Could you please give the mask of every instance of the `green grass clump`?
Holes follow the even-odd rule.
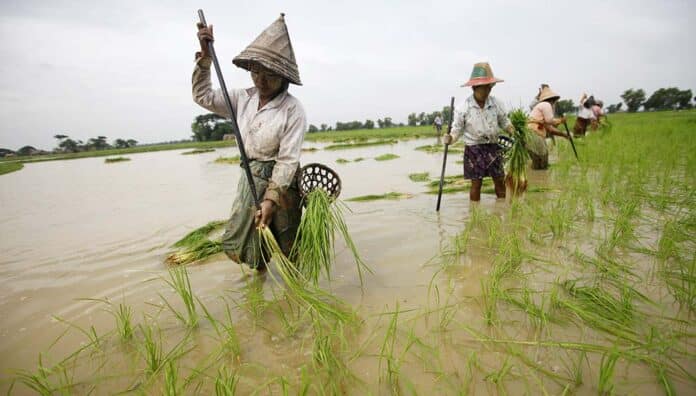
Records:
[[[373,141],[358,142],[348,143],[344,143],[329,145],[324,148],[326,150],[338,150],[355,148],[372,146],[385,145],[392,145],[398,143],[398,140],[390,139],[385,139],[381,140]]]
[[[411,198],[412,196],[411,194],[395,192],[384,193],[386,194],[376,195],[367,195],[350,198],[345,201],[360,202],[380,200],[395,200]]]
[[[377,161],[385,161],[394,159],[399,158],[399,156],[395,154],[389,153],[388,154],[384,154],[376,157],[374,159]]]
[[[105,159],[105,163],[112,163],[129,161],[132,159],[125,157],[115,157],[113,158],[107,158]]]
[[[347,163],[351,161],[348,160],[343,158],[338,158],[336,161],[336,163],[341,164]]]
[[[421,173],[417,173],[409,174],[409,179],[415,182],[424,182],[429,180],[429,173],[427,172],[423,172]]]
[[[429,153],[437,153],[444,152],[445,144],[435,144],[433,145],[427,145],[416,147],[415,150],[422,151]],[[464,153],[464,144],[460,141],[449,146],[448,153]]]
[[[184,155],[189,155],[206,153],[210,152],[214,152],[216,150],[213,148],[207,148],[203,149],[196,149],[189,151],[187,151],[180,154]]]
[[[21,162],[0,162],[0,175],[1,175],[21,170],[24,166],[25,165]]]
[[[241,162],[241,158],[238,154],[237,156],[227,157],[219,157],[214,161],[215,163],[228,164],[238,164]]]

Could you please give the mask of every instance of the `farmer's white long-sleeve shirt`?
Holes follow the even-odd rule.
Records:
[[[455,109],[454,122],[452,130],[453,143],[461,136],[463,141],[466,145],[473,145],[491,143],[496,143],[500,129],[506,129],[511,125],[502,103],[492,96],[488,97],[482,109],[476,101],[473,95],[470,95],[459,108]]]
[[[259,94],[256,87],[245,89],[228,89],[231,103],[237,117],[237,121],[246,151],[247,156],[251,159],[263,161],[276,160],[270,181],[282,189],[288,188],[298,167],[304,136],[307,129],[306,115],[300,101],[286,91],[280,94],[259,110]],[[196,62],[192,78],[192,92],[194,101],[202,107],[223,117],[230,118],[221,89],[212,89],[210,73],[211,58],[200,57]]]

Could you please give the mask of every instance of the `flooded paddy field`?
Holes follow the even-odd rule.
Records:
[[[549,171],[529,171],[529,192],[521,199],[498,200],[485,190],[479,205],[470,204],[465,184],[455,179],[437,214],[430,183],[439,177],[442,152],[417,148],[438,143],[432,138],[322,150],[333,143],[307,142],[302,164],[320,161],[338,172],[343,182],[341,197],[351,210],[344,217],[363,261],[373,270],[361,282],[350,252],[339,240],[331,281],[323,280],[320,287],[342,300],[352,313],[348,321],[319,322],[285,297],[270,274],[260,275],[218,254],[180,269],[163,264],[175,241],[199,226],[228,217],[241,169],[234,163],[215,162],[219,158],[239,155],[235,147],[192,155],[169,151],[129,155],[130,160],[107,165],[101,157],[27,164],[22,171],[0,176],[0,367],[0,388],[13,394],[113,394],[389,394],[693,394],[696,390],[694,347],[696,288],[695,241],[696,112],[628,115],[612,118],[613,128],[596,132],[576,142],[581,161],[576,161],[567,142],[556,142]],[[452,150],[446,174],[462,175],[461,153]],[[386,199],[350,199],[388,194]]]

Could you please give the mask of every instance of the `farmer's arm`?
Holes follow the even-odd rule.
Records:
[[[221,89],[213,90],[211,80],[211,67],[212,59],[208,53],[207,44],[208,41],[213,41],[212,30],[212,25],[207,28],[203,28],[199,23],[198,28],[198,36],[201,47],[201,51],[196,53],[196,62],[192,77],[192,93],[194,101],[204,108],[223,117],[231,118],[228,110]],[[236,113],[237,100],[240,90],[228,90],[233,109]]]
[[[552,105],[548,102],[544,102],[540,108],[543,118],[544,126],[547,134],[556,136],[565,137],[567,136],[555,127],[561,124],[565,119],[565,117],[558,118],[554,118],[554,114]]]
[[[455,108],[453,116],[453,120],[451,134],[444,134],[443,144],[451,144],[457,141],[466,125],[466,114],[464,110],[460,110]]]

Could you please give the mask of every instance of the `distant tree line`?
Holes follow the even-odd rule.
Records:
[[[110,145],[107,141],[107,136],[98,136],[95,138],[91,138],[86,142],[71,139],[68,135],[58,134],[53,137],[58,140],[58,147],[52,151],[56,152],[71,153],[87,151],[111,149],[112,148],[124,148],[135,147],[138,142],[133,139],[127,139],[117,138]]]
[[[661,88],[652,93],[650,97],[646,99],[646,92],[642,89],[629,89],[624,92],[621,97],[626,105],[628,112],[637,112],[642,106],[645,111],[674,110],[692,109],[694,106],[691,102],[696,100],[691,90],[681,90],[675,87]]]

